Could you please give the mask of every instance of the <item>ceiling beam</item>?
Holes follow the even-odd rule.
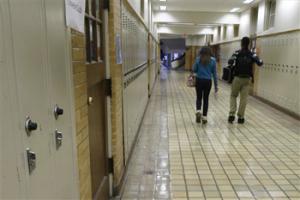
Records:
[[[210,35],[214,34],[214,28],[199,27],[195,26],[172,26],[174,25],[168,26],[169,25],[165,25],[163,26],[159,26],[158,29],[158,33],[161,34],[168,34],[185,35],[205,35],[209,34]]]
[[[157,23],[184,23],[205,24],[240,24],[240,14],[238,13],[233,13],[211,12],[184,12],[174,11],[162,12],[158,11],[160,12],[154,12],[154,22]]]

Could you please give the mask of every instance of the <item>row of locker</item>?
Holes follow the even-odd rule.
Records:
[[[75,135],[73,115],[71,66],[69,62],[70,52],[68,45],[69,39],[65,29],[64,0],[53,1],[49,0],[29,0],[25,1],[19,0],[1,0],[0,5],[0,28],[1,48],[0,77],[1,102],[0,107],[1,114],[0,121],[1,152],[0,161],[1,165],[0,192],[0,199],[42,199],[46,197],[50,199],[78,199],[78,177],[76,167]]]
[[[122,8],[122,33],[123,71],[124,76],[123,79],[124,86],[123,95],[124,131],[125,159],[126,163],[134,143],[147,104],[150,90],[154,84],[159,65],[156,60],[157,56],[157,42],[152,38],[140,20],[130,12],[128,8],[123,3]]]
[[[300,76],[299,71],[300,61],[299,56],[294,52],[299,52],[300,44],[300,31],[285,33],[268,37],[258,38],[257,42],[260,47],[261,55],[262,59],[264,60],[265,64],[262,68],[259,68],[258,95],[274,103],[295,113],[300,114],[299,101],[300,103],[300,91],[297,87],[300,83]]]
[[[143,24],[128,10],[126,9],[125,5],[123,5],[122,10],[122,45],[123,59],[123,73],[125,74],[129,73],[136,68],[147,61],[148,51],[147,52],[148,46],[148,33],[145,28]]]

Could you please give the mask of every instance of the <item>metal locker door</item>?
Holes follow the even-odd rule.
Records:
[[[0,1],[0,73],[0,114],[1,112],[0,121],[0,192],[0,199],[22,199],[24,186],[23,188],[21,184],[24,179],[23,175],[24,170],[20,166],[20,160],[19,152],[22,145],[20,136],[18,133],[18,129],[16,121],[16,112],[17,108],[15,80],[13,67],[12,44],[10,36],[11,36],[9,20],[8,4],[8,0]]]
[[[74,126],[71,113],[72,108],[71,81],[73,80],[71,77],[71,67],[69,49],[70,42],[68,41],[67,29],[65,25],[65,21],[64,0],[45,0],[46,16],[47,36],[49,79],[50,101],[50,116],[53,122],[51,130],[52,143],[51,146],[53,150],[54,166],[55,171],[53,176],[55,180],[55,198],[60,199],[75,199],[79,197],[75,179],[78,179],[75,167],[77,165],[77,161],[75,161],[76,153],[72,150],[75,145]]]
[[[48,93],[46,72],[47,64],[47,58],[45,26],[45,14],[43,1],[39,0],[9,0],[13,43],[14,60],[19,106],[18,120],[19,126],[19,133],[23,138],[23,144],[24,166],[26,169],[26,185],[27,199],[49,199],[54,195],[53,172],[53,160],[51,156],[51,138],[52,131],[49,123],[50,119],[48,113]],[[26,117],[30,117],[32,122],[27,121],[27,131],[25,131],[25,125]]]

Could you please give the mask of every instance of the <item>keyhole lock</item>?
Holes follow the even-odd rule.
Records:
[[[64,110],[57,105],[56,105],[54,109],[54,115],[56,119],[61,115],[63,115],[64,111]]]
[[[55,132],[56,148],[59,149],[61,147],[63,138],[63,133],[57,130]]]
[[[28,163],[29,174],[31,174],[36,167],[36,156],[35,152],[31,151],[30,148],[27,148],[26,151],[27,155],[27,159]]]
[[[32,131],[33,131],[37,130],[38,126],[38,125],[37,123],[32,121],[30,117],[27,117],[25,124],[25,129],[28,135],[30,135]]]

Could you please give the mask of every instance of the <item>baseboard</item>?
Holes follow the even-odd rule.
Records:
[[[283,107],[268,100],[262,97],[252,94],[251,96],[270,106],[290,116],[296,119],[296,120],[300,120],[300,115],[289,110]]]
[[[143,122],[146,112],[148,108],[149,103],[152,95],[151,94],[148,100],[144,111],[142,117],[141,121],[139,125],[137,133],[133,142],[133,144],[131,148],[127,162],[127,164],[124,168],[122,177],[120,182],[119,185],[115,186],[113,190],[113,196],[121,198],[121,194],[123,193],[126,180],[127,176],[128,167],[130,162],[131,162],[133,152],[138,140],[140,136],[140,132]],[[158,78],[160,77],[158,76],[157,76],[153,85],[153,90],[155,86]]]

